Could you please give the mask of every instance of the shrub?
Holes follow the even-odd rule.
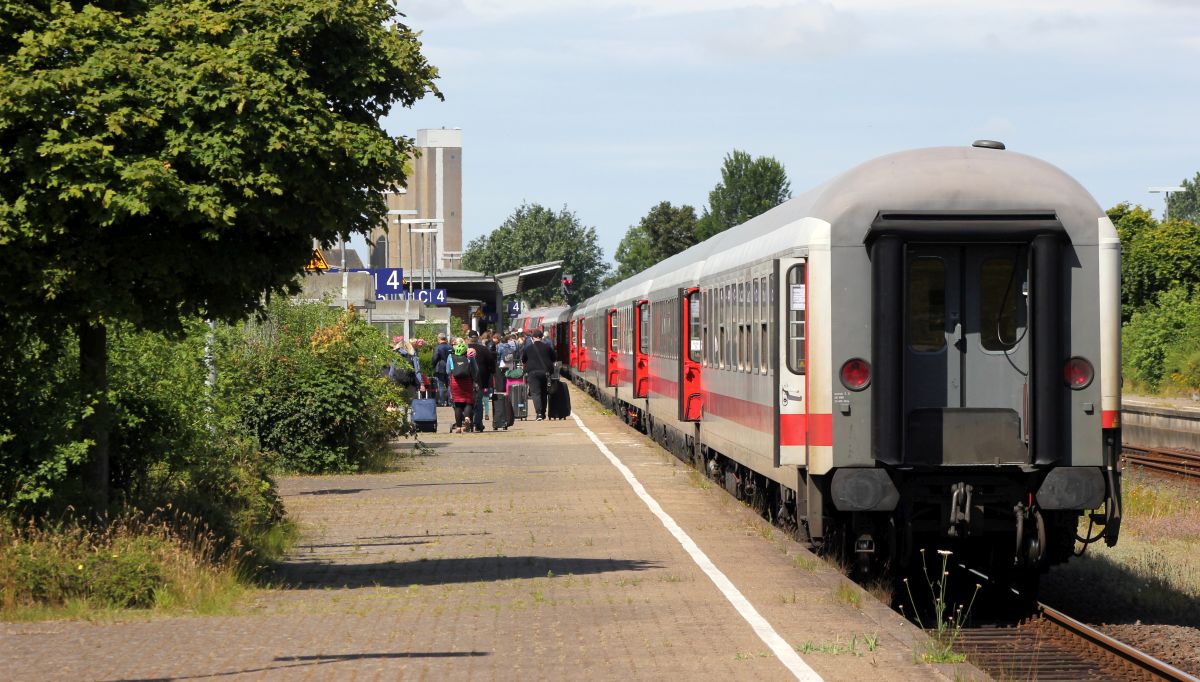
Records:
[[[389,440],[411,431],[407,421],[407,398],[382,372],[392,360],[387,339],[380,330],[366,323],[354,311],[335,311],[322,304],[293,304],[277,301],[269,306],[266,318],[233,327],[224,335],[220,357],[220,394],[233,405],[238,416],[280,470],[309,473],[353,471],[376,467],[389,455]]]
[[[1137,388],[1156,391],[1162,387],[1163,380],[1173,373],[1180,375],[1179,381],[1185,384],[1191,380],[1188,362],[1200,349],[1200,300],[1194,300],[1185,287],[1176,287],[1158,295],[1154,303],[1135,313],[1124,327],[1122,341],[1125,376]]]

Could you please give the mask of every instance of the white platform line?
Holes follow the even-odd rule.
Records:
[[[578,415],[572,415],[578,426],[615,467],[619,470],[636,493],[716,586],[725,597],[789,671],[799,680],[821,682],[822,678],[802,660],[796,652],[773,628],[734,585],[721,570],[717,568],[707,556],[688,535],[645,489],[626,465],[618,459],[592,431],[588,429]]]

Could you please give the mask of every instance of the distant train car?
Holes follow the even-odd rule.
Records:
[[[511,327],[518,329],[526,333],[531,333],[535,330],[541,330],[544,334],[544,341],[554,346],[558,360],[563,363],[563,367],[569,367],[571,343],[572,309],[564,305],[530,309],[522,313],[512,320]]]
[[[970,147],[913,150],[878,158],[598,293],[572,311],[568,325],[569,362],[579,383],[683,458],[690,458],[733,493],[794,522],[813,544],[847,551],[865,571],[888,562],[903,565],[920,545],[947,546],[1030,587],[1040,570],[1072,555],[1079,517],[1090,510],[1102,532],[1084,540],[1115,543],[1119,533],[1120,255],[1117,231],[1093,198],[1074,180],[1050,164],[985,141]]]

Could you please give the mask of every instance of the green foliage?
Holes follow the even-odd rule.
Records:
[[[629,228],[620,242],[616,250],[615,259],[618,266],[616,270],[605,279],[604,286],[609,286],[628,278],[648,268],[658,262],[654,255],[654,250],[649,236],[641,224]]]
[[[572,274],[575,282],[565,300],[572,305],[597,293],[608,270],[598,243],[595,228],[584,226],[576,214],[565,207],[556,212],[537,204],[520,205],[496,230],[470,241],[464,253],[461,265],[466,269],[494,274],[544,262],[562,260],[564,273]],[[543,288],[526,292],[522,295],[533,307],[564,300],[556,283]]]
[[[1200,239],[1196,239],[1200,227],[1193,223],[1175,219],[1162,223],[1153,220],[1148,211],[1140,207],[1129,209],[1127,204],[1123,204],[1110,211],[1110,216],[1116,212],[1118,218],[1114,220],[1123,244],[1122,282],[1123,316],[1127,319],[1136,311],[1153,302],[1160,293],[1175,287],[1181,287],[1193,292],[1200,283]]]
[[[1185,287],[1177,287],[1159,294],[1153,303],[1134,313],[1123,329],[1122,344],[1124,375],[1136,388],[1155,391],[1163,387],[1163,380],[1178,374],[1180,378],[1174,381],[1182,387],[1193,388],[1198,384],[1188,385],[1193,371],[1190,364],[1200,348],[1200,300],[1193,297]]]
[[[339,233],[367,230],[381,221],[385,208],[380,191],[403,179],[411,140],[391,138],[379,124],[395,102],[408,106],[434,89],[436,70],[425,62],[416,34],[398,21],[402,16],[388,0],[323,0],[212,2],[205,0],[116,3],[22,2],[0,1],[0,188],[0,237],[10,261],[0,274],[6,310],[19,306],[49,320],[125,319],[141,327],[176,329],[189,315],[236,319],[257,306],[262,292],[287,290],[309,257],[313,237],[329,244]]]
[[[1193,178],[1183,180],[1179,185],[1185,188],[1183,192],[1173,193],[1168,197],[1169,207],[1168,213],[1170,218],[1196,223],[1200,223],[1200,171]]]
[[[345,472],[377,467],[389,457],[389,440],[408,432],[406,396],[382,374],[392,359],[387,340],[379,329],[366,323],[354,311],[335,311],[321,304],[295,304],[278,300],[272,303],[264,322],[248,322],[229,329],[222,339],[218,388],[223,400],[229,401],[247,429],[254,434],[267,457],[281,470],[305,472]]]
[[[639,224],[629,229],[619,245],[615,257],[619,269],[607,281],[613,283],[625,279],[697,243],[696,234],[697,218],[693,207],[686,205],[676,207],[665,201],[656,205],[640,220]]]
[[[977,583],[969,604],[951,604],[947,597],[949,580],[948,561],[952,553],[948,550],[937,550],[942,562],[931,574],[926,559],[926,551],[923,547],[919,552],[922,560],[922,569],[925,585],[919,587],[922,591],[927,590],[930,598],[931,622],[927,627],[920,615],[925,609],[918,605],[908,578],[903,579],[911,610],[911,616],[921,628],[927,631],[929,635],[922,658],[925,662],[938,663],[955,663],[964,661],[966,656],[954,650],[982,585]],[[901,605],[901,613],[905,614],[905,608]]]
[[[729,228],[742,223],[776,206],[790,198],[790,184],[783,165],[772,157],[761,157],[753,158],[745,151],[735,150],[726,156],[721,171],[721,180],[709,194],[709,206],[699,221],[696,231],[697,241],[702,241]]]

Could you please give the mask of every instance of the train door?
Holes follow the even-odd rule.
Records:
[[[634,398],[648,398],[649,380],[649,337],[650,333],[649,300],[639,300],[633,305],[634,343]]]
[[[775,365],[775,390],[777,415],[776,424],[776,465],[806,465],[810,426],[808,416],[807,393],[808,281],[806,260],[798,258],[783,258],[776,261],[772,279],[775,289],[775,338],[771,356]]]
[[[605,371],[607,387],[616,387],[619,382],[619,345],[620,341],[619,324],[619,316],[617,308],[611,308],[607,314],[606,367]]]
[[[588,361],[587,350],[588,346],[586,336],[586,317],[581,317],[578,321],[578,341],[579,345],[577,349],[577,358],[580,372],[588,370]]]
[[[906,254],[903,370],[904,392],[904,457],[907,464],[988,464],[1028,462],[1027,435],[1024,428],[1028,384],[1026,255],[1022,246],[1002,244],[940,245],[910,245]]]
[[[574,369],[578,369],[577,361],[578,335],[578,320],[568,320],[569,332],[568,359],[568,366]]]
[[[701,419],[703,407],[701,364],[703,349],[703,342],[701,334],[701,295],[698,288],[679,289],[677,314],[680,343],[677,347],[679,384],[678,399],[678,420],[697,422]]]

